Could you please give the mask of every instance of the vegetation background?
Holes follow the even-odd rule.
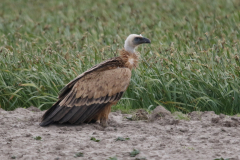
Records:
[[[151,45],[144,45],[138,48],[142,58],[138,69],[133,72],[132,81],[122,100],[112,109],[126,111],[138,108],[152,109],[158,105],[163,105],[171,111],[180,111],[184,112],[213,110],[217,113],[232,114],[240,113],[240,62],[239,58],[240,0],[220,0],[214,1],[196,0],[134,0],[130,1],[122,0],[103,0],[99,1],[91,0],[84,1],[80,0],[1,0],[0,7],[0,107],[6,110],[12,110],[18,107],[26,107],[35,106],[43,110],[48,108],[56,101],[59,90],[67,83],[78,75],[99,62],[118,55],[118,49],[122,48],[126,37],[131,33],[142,34],[153,41]]]

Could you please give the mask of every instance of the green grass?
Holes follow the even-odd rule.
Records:
[[[240,1],[236,0],[220,0],[216,1],[194,0],[162,0],[150,2],[146,0],[137,1],[114,0],[96,1],[92,0],[86,1],[71,0],[67,1],[59,0],[1,0],[0,9],[0,107],[6,110],[12,110],[18,107],[28,107],[32,105],[44,110],[48,108],[56,101],[59,90],[67,83],[78,75],[97,63],[117,55],[117,50],[122,48],[125,38],[132,33],[142,34],[151,40],[152,44],[139,47],[138,50],[141,54],[142,59],[137,70],[133,71],[132,81],[123,98],[114,109],[129,110],[140,108],[153,108],[160,104],[172,111],[180,111],[184,112],[213,110],[217,113],[233,114],[240,113],[240,61],[239,57]]]

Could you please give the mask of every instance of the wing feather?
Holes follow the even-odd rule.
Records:
[[[79,107],[80,109],[77,113],[73,114],[75,115],[71,117],[73,118],[69,119],[69,123],[74,124],[79,118],[80,117],[84,114],[84,112],[90,107],[88,106],[84,105],[86,106]]]
[[[67,107],[60,107],[63,109],[57,113],[52,120],[55,121],[60,121],[68,112],[69,114],[69,111],[73,108]]]
[[[82,109],[79,107],[74,106],[70,108],[72,109],[70,110],[66,113],[64,117],[62,117],[59,121],[59,123],[64,123],[69,121],[69,119],[70,119],[80,110]]]
[[[115,65],[115,67],[116,69],[116,65],[114,64],[120,64],[119,63],[121,60],[122,59],[118,57],[114,57],[114,58],[107,60],[94,66],[88,70],[78,76],[70,82],[63,88],[60,90],[58,98],[61,99],[65,97],[75,84],[78,81],[82,78],[90,73],[97,71],[100,72],[105,70],[111,68],[114,68],[113,66]]]
[[[105,107],[107,104],[105,103],[102,104],[92,105],[84,112],[83,116],[80,117],[76,122],[76,124],[80,124],[84,122],[88,119],[88,121],[91,121],[95,116],[95,114]],[[92,116],[89,116],[90,115]]]
[[[107,98],[103,101],[106,102],[111,101],[111,97],[116,94],[125,91],[129,84],[131,76],[131,71],[127,68],[117,68],[115,69],[109,70],[98,73],[94,72],[81,78],[81,79],[76,82],[71,91],[60,103],[60,106],[68,106],[72,107],[73,106],[77,103],[78,106],[86,105],[90,105],[99,102],[99,98],[103,97]]]

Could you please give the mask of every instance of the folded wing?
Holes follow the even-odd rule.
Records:
[[[44,115],[42,121],[40,125],[45,126],[54,122],[63,123],[68,122],[74,124],[78,124],[86,122],[96,121],[99,113],[107,106],[112,103],[119,101],[123,94],[126,90],[129,84],[131,76],[131,71],[127,68],[117,68],[113,69],[100,71],[95,71],[85,74],[80,75],[79,78],[75,79],[66,86],[59,96],[59,101],[54,104]]]

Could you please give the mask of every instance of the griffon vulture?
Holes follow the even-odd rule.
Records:
[[[42,116],[42,121],[39,126],[46,126],[53,123],[66,123],[77,124],[95,122],[100,120],[100,124],[104,127],[108,126],[107,125],[108,116],[111,110],[111,106],[116,104],[121,98],[123,94],[129,86],[131,75],[131,70],[137,66],[138,60],[138,56],[134,49],[139,45],[145,43],[150,43],[150,39],[144,38],[142,35],[132,34],[127,37],[125,41],[124,48],[120,52],[120,56],[112,58],[101,63],[96,65],[88,70],[81,74],[70,82],[61,90],[58,97],[58,101]]]

